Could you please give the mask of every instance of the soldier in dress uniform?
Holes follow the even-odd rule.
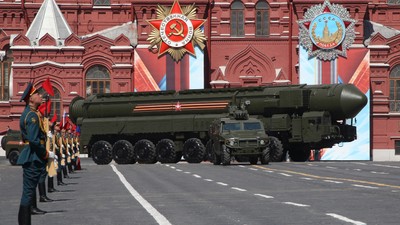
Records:
[[[70,159],[70,157],[68,155],[68,145],[66,137],[66,130],[64,125],[61,130],[61,137],[63,149],[62,150],[62,156],[64,163],[63,162],[64,166],[62,167],[63,177],[64,178],[70,178],[68,174],[67,168],[68,162]]]
[[[49,157],[54,159],[54,155],[47,151],[45,147],[45,143],[46,135],[44,131],[43,122],[41,117],[37,110],[42,101],[42,97],[33,86],[32,83],[28,83],[26,88],[22,95],[20,100],[25,102],[26,106],[20,117],[20,128],[22,139],[25,143],[25,145],[18,158],[17,164],[22,165],[23,171],[23,188],[18,215],[18,221],[19,225],[31,225],[31,205],[35,196],[36,189],[41,175],[46,169],[46,164]]]
[[[56,138],[57,140],[56,133],[56,127],[57,123],[54,121],[51,126],[51,148],[53,152],[54,154],[55,152],[55,157],[54,162],[56,171],[58,176],[58,171],[60,166],[58,162],[58,155],[57,151],[58,151],[57,143]],[[57,192],[58,192],[58,190],[54,188],[54,177],[48,176],[48,193]]]
[[[62,171],[65,167],[65,160],[63,157],[63,151],[64,147],[62,139],[61,132],[60,122],[55,123],[55,127],[54,131],[55,131],[54,135],[56,148],[56,154],[58,161],[57,176],[57,185],[61,186],[62,185],[67,185],[63,182],[62,177]]]

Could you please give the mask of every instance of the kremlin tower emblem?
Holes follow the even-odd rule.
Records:
[[[168,52],[174,60],[178,61],[183,57],[186,52],[194,56],[195,56],[194,44],[200,47],[200,49],[204,49],[205,45],[204,42],[206,38],[200,28],[204,24],[205,20],[201,19],[196,19],[196,10],[193,3],[193,5],[182,8],[177,0],[175,0],[171,8],[169,8],[158,5],[157,14],[157,19],[156,19],[146,21],[154,28],[148,38],[150,45],[149,49],[151,49],[155,46],[157,46],[159,56],[160,56]]]
[[[326,0],[323,4],[317,5],[310,8],[305,14],[304,19],[298,22],[300,30],[299,38],[300,40],[300,44],[307,50],[309,58],[314,57],[327,61],[336,59],[339,55],[345,57],[347,56],[346,51],[354,41],[355,37],[354,25],[356,21],[350,18],[349,12],[341,5],[333,4],[331,5],[328,0]]]

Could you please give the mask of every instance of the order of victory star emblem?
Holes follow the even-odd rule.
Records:
[[[306,13],[303,20],[298,21],[300,32],[299,37],[301,45],[307,50],[309,58],[315,57],[327,61],[336,59],[339,55],[345,57],[347,56],[347,50],[354,41],[355,37],[354,24],[355,26],[356,21],[350,18],[349,12],[341,5],[333,4],[331,5],[328,0],[327,0],[322,4],[311,7]]]
[[[195,56],[195,52],[194,45],[198,45],[202,50],[205,47],[204,42],[206,38],[200,28],[206,21],[202,19],[196,19],[196,10],[193,3],[193,5],[182,8],[177,0],[175,0],[171,8],[169,8],[158,5],[157,14],[157,19],[147,20],[148,23],[154,28],[149,36],[147,40],[151,42],[149,49],[151,49],[156,45],[158,49],[158,57],[168,52],[175,61],[179,61],[186,52],[194,56]]]

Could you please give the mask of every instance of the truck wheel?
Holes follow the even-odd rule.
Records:
[[[308,147],[298,144],[300,145],[291,145],[291,147],[289,151],[289,155],[291,160],[295,162],[304,162],[308,160],[310,156],[310,151],[311,151]]]
[[[270,161],[274,162],[278,162],[282,161],[283,151],[283,146],[281,142],[278,138],[271,136],[270,137],[270,143],[268,147],[270,150],[269,152],[270,156]]]
[[[256,156],[249,156],[249,163],[252,165],[256,165],[258,161],[258,157]]]
[[[110,143],[106,141],[102,141],[102,140],[94,143],[91,149],[92,151],[92,158],[95,163],[99,165],[104,165],[109,164],[112,160],[112,147]]]
[[[176,155],[175,144],[172,140],[168,139],[162,139],[157,143],[156,150],[157,156],[157,160],[162,163],[175,163],[176,159]]]
[[[264,165],[269,164],[270,160],[270,150],[267,146],[267,148],[263,150],[261,157],[260,155],[260,159],[261,165],[262,163]]]
[[[230,165],[231,161],[231,156],[228,148],[224,145],[222,146],[221,157],[222,165]]]
[[[132,159],[134,159],[134,154],[133,145],[128,141],[124,140],[120,140],[115,143],[114,144],[112,148],[112,156],[115,162],[119,164],[127,164],[132,163]]]
[[[137,162],[142,164],[144,163],[151,164],[156,163],[156,150],[154,144],[150,141],[146,139],[142,139],[137,142],[134,147],[134,154],[137,161]]]
[[[13,165],[13,166],[17,164],[18,156],[19,158],[19,151],[17,150],[12,150],[9,154],[8,156],[10,164]]]
[[[183,148],[183,155],[185,159],[188,163],[199,163],[203,161],[205,153],[205,147],[201,141],[202,140],[200,140],[196,138],[190,138],[184,143]]]

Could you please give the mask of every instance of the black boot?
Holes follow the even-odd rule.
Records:
[[[68,174],[66,166],[64,166],[63,169],[63,177],[66,178],[70,178]]]
[[[21,225],[31,225],[31,206],[26,206],[20,205],[19,211],[18,214],[18,224]]]
[[[73,173],[72,164],[73,163],[69,163],[67,164],[68,168],[68,173]]]
[[[35,192],[32,199],[31,206],[31,215],[41,215],[46,213],[46,211],[42,210],[38,208],[37,209],[37,205],[36,190]]]
[[[62,175],[61,171],[58,171],[57,174],[57,185],[61,186],[66,185],[68,184],[63,183],[62,179]]]
[[[54,178],[52,177],[48,177],[48,192],[50,193],[54,192],[58,192],[59,191],[55,189],[54,186],[54,180],[53,182]]]
[[[46,192],[45,186],[45,182],[40,183],[38,184],[39,190],[40,202],[52,202],[53,200],[47,197]]]

